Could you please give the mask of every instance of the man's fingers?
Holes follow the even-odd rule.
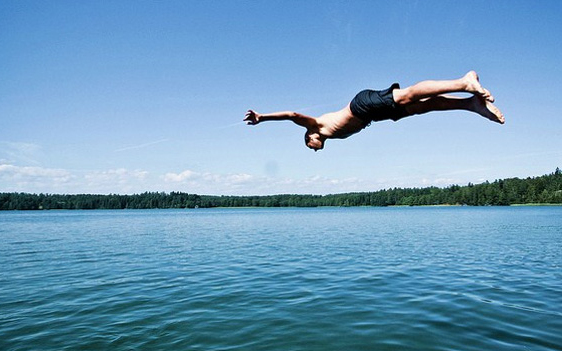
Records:
[[[246,121],[248,125],[253,125],[257,124],[257,120],[256,113],[252,110],[248,110],[245,115],[245,117],[242,121]]]

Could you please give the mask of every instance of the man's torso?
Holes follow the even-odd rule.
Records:
[[[344,139],[362,130],[365,126],[364,122],[360,119],[354,116],[351,112],[348,104],[346,107],[341,110],[323,115],[317,119],[320,127],[319,133],[327,138]]]

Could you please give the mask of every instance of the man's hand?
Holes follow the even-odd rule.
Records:
[[[260,114],[252,110],[248,110],[245,115],[244,121],[246,121],[248,125],[255,125],[259,123],[260,121]]]

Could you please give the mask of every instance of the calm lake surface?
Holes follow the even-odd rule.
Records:
[[[0,212],[0,350],[437,350],[562,350],[562,207],[497,207],[489,208],[426,208],[229,209]]]

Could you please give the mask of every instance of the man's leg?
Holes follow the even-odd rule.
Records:
[[[470,70],[464,77],[453,80],[442,80],[438,81],[430,80],[420,82],[412,86],[402,89],[397,89],[393,90],[393,97],[395,102],[400,105],[407,105],[423,99],[440,95],[447,93],[458,92],[468,92],[492,102],[495,100],[488,90],[484,89],[479,82],[476,72]]]
[[[501,124],[505,123],[504,117],[500,110],[489,101],[480,96],[475,96],[468,98],[462,98],[454,96],[441,95],[431,97],[406,105],[405,108],[408,115],[422,114],[433,111],[458,110],[464,110],[474,112],[490,120]]]

